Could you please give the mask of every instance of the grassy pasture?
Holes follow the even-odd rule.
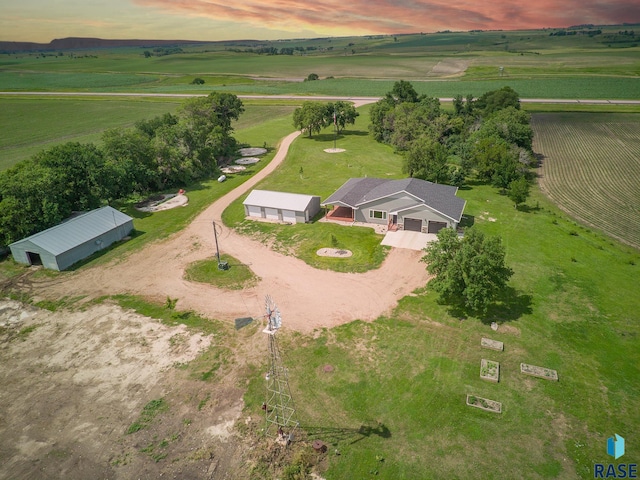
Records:
[[[418,93],[441,97],[451,97],[457,94],[472,94],[477,97],[487,91],[510,86],[524,98],[599,99],[640,99],[640,84],[635,77],[611,77],[600,75],[518,75],[499,77],[499,62],[490,68],[492,74],[484,74],[481,80],[475,73],[468,79],[464,77],[448,80],[434,79],[424,80],[427,74],[423,72],[422,79],[413,79],[402,72],[396,72],[395,79],[335,78],[311,82],[293,82],[273,79],[258,81],[250,80],[225,83],[220,81],[214,85],[190,85],[193,76],[184,76],[180,79],[172,76],[157,77],[150,81],[143,81],[123,87],[117,74],[112,74],[113,83],[97,87],[85,87],[94,84],[95,73],[72,74],[60,77],[56,74],[32,74],[28,83],[23,82],[16,74],[0,75],[0,91],[71,91],[208,94],[212,90],[239,94],[279,95],[283,94],[304,95],[382,96],[392,89],[396,79],[410,79]],[[305,76],[314,70],[304,69]],[[82,84],[84,88],[76,88],[75,84]]]
[[[180,103],[176,100],[164,101],[137,98],[123,99],[93,98],[89,99],[73,98],[26,98],[0,97],[0,123],[4,126],[0,131],[0,170],[6,169],[14,164],[56,144],[72,141],[84,143],[98,143],[102,132],[108,128],[133,126],[135,122],[168,112],[174,112]]]
[[[426,288],[403,300],[393,313],[372,323],[355,322],[310,336],[290,335],[283,345],[293,393],[302,426],[311,436],[329,443],[327,479],[370,478],[527,478],[593,478],[593,462],[607,462],[604,445],[613,431],[625,431],[631,438],[640,424],[640,396],[639,301],[635,291],[640,278],[640,270],[627,262],[638,254],[584,228],[577,237],[569,234],[574,224],[536,189],[530,202],[531,209],[515,210],[508,199],[486,186],[472,186],[459,192],[468,202],[466,212],[485,233],[502,235],[507,251],[507,262],[516,271],[502,308],[494,310],[486,321],[470,318],[461,321]],[[503,402],[503,414],[497,415],[466,407],[463,398],[469,393]],[[521,361],[559,370],[560,381],[556,383],[519,374]],[[264,379],[256,374],[244,399],[250,412],[258,411],[264,396]],[[481,357],[501,363],[501,380],[497,385],[479,379]],[[480,349],[480,339],[484,336],[506,342],[504,353]],[[491,319],[502,323],[497,333],[489,329]],[[333,372],[325,374],[324,365],[333,365]]]
[[[46,98],[0,96],[0,122],[4,127],[0,132],[0,170],[6,169],[18,162],[54,145],[71,141],[99,144],[102,132],[109,128],[133,126],[136,121],[147,119],[169,112],[174,113],[184,101],[183,99],[147,98],[142,97],[122,99],[106,97],[68,98],[70,97]],[[267,105],[258,101],[246,101],[245,112],[234,126],[238,132],[264,122],[265,118],[276,118],[290,114],[296,106],[296,102],[283,102]],[[269,143],[273,144],[278,137],[272,137]]]
[[[640,249],[640,162],[640,115],[566,113],[562,114],[534,114],[532,124],[535,132],[534,149],[543,156],[540,181],[543,189],[559,206],[584,224],[603,231]]]

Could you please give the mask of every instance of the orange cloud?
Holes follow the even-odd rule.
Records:
[[[306,29],[323,34],[333,34],[337,32],[357,34],[376,33],[408,33],[448,29],[457,30],[486,29],[519,29],[566,26],[586,23],[607,24],[640,22],[640,8],[635,0],[565,0],[560,7],[556,0],[497,0],[493,2],[479,2],[475,0],[355,0],[324,0],[320,2],[303,2],[291,0],[272,0],[268,2],[253,0],[222,1],[218,0],[133,0],[137,5],[158,9],[170,13],[210,18],[219,21],[249,24],[284,31],[298,31]],[[246,38],[252,37],[251,31],[247,31]]]

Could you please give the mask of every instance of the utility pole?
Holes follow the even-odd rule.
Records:
[[[228,262],[223,262],[221,261],[219,248],[218,242],[217,229],[215,221],[213,221],[214,239],[215,237],[216,253],[217,261],[219,270],[228,270]]]

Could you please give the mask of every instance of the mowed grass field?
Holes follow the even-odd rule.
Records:
[[[138,121],[169,113],[175,113],[186,99],[181,99],[132,97],[127,99],[104,97],[71,98],[67,97],[0,97],[0,123],[4,126],[0,131],[0,170],[6,169],[20,161],[30,157],[40,151],[61,143],[70,142],[91,143],[100,144],[102,132],[110,128],[130,128]],[[245,105],[245,112],[234,126],[237,131],[241,131],[263,122],[267,119],[290,114],[299,102],[285,102],[265,104],[258,101],[247,101]]]
[[[136,121],[147,119],[169,112],[173,113],[179,105],[180,101],[158,101],[138,98],[122,99],[93,98],[89,99],[67,98],[26,98],[0,97],[0,124],[4,126],[0,131],[0,170],[6,169],[21,160],[28,158],[38,152],[64,142],[98,143],[102,132],[109,128],[133,126]]]
[[[540,184],[542,188],[557,205],[584,224],[602,231],[636,248],[640,248],[640,114],[628,114],[554,113],[550,114],[533,114],[532,121],[534,132],[534,150],[542,156]]]
[[[579,227],[535,187],[524,209],[516,210],[508,199],[489,186],[469,185],[458,192],[467,201],[466,216],[487,235],[501,235],[507,252],[507,263],[516,271],[499,307],[492,309],[487,318],[458,318],[426,287],[403,299],[393,312],[371,323],[355,322],[308,336],[289,333],[282,336],[282,348],[301,425],[311,439],[320,439],[329,445],[324,479],[380,478],[560,479],[593,478],[593,463],[608,462],[605,440],[615,432],[627,437],[627,462],[639,458],[639,450],[630,446],[640,425],[640,299],[636,294],[640,278],[640,253],[586,227]],[[264,398],[264,379],[261,370],[251,380],[245,399],[249,415],[258,415]],[[485,412],[464,405],[466,393],[500,401],[503,405],[502,415]],[[520,374],[521,362],[557,369],[560,378],[557,383]],[[498,385],[480,379],[480,361],[484,358],[500,362],[501,376]],[[281,186],[287,170],[293,174],[300,167],[295,152],[264,186]],[[379,168],[379,160],[368,151],[377,147],[369,137],[369,142],[352,161]],[[482,349],[479,342],[483,336],[506,342],[504,352]],[[315,157],[314,172],[332,169],[335,159]],[[297,139],[293,151],[309,149],[304,138]],[[384,167],[400,176],[398,164],[388,161]],[[501,324],[497,332],[490,330],[491,320]]]

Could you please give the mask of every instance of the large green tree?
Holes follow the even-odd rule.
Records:
[[[460,239],[454,229],[446,228],[438,232],[438,241],[429,245],[422,260],[427,263],[427,271],[435,276],[427,285],[440,294],[441,301],[451,304],[472,314],[485,314],[490,306],[497,298],[514,272],[505,263],[505,252],[500,237],[487,237],[474,227],[465,229],[464,236]]]
[[[356,119],[359,115],[353,103],[344,101],[337,101],[334,103],[328,103],[326,107],[326,113],[325,118],[329,118],[335,125],[338,134],[342,132],[348,124],[353,125],[355,124]]]
[[[100,151],[93,145],[70,142],[41,152],[33,157],[0,174],[0,244],[5,245],[52,226],[69,216],[72,212],[92,209],[101,205],[102,199],[108,188],[104,173],[104,159]]]
[[[418,178],[437,183],[442,183],[448,180],[450,177],[449,169],[447,165],[447,154],[446,147],[426,135],[412,142],[409,151],[405,154],[404,171],[411,177]]]
[[[105,174],[113,185],[110,198],[121,198],[133,193],[141,193],[160,187],[154,155],[154,151],[149,137],[139,129],[114,128],[105,131],[102,136],[102,148],[105,158]]]
[[[486,131],[490,135],[496,135],[502,138],[509,143],[531,151],[533,135],[533,131],[530,125],[530,115],[526,112],[517,109],[512,106],[498,110],[487,118],[482,125],[480,129]]]
[[[526,201],[529,195],[529,191],[530,187],[528,179],[523,176],[519,178],[514,180],[509,184],[507,194],[510,200],[512,200],[516,209],[518,206]]]
[[[520,108],[520,102],[518,93],[509,86],[505,86],[497,90],[490,91],[485,93],[478,98],[474,104],[474,108],[481,110],[484,115],[489,115],[501,109],[512,107],[519,110]]]
[[[181,108],[179,112],[179,121],[182,125],[179,129],[182,135],[182,141],[187,159],[195,165],[205,174],[212,173],[216,168],[219,160],[231,157],[237,149],[237,145],[232,135],[233,130],[232,122],[237,120],[244,111],[243,103],[236,95],[225,93],[214,92],[205,97],[200,97],[188,100]]]
[[[302,106],[295,109],[293,115],[293,121],[294,127],[308,134],[310,139],[314,133],[318,133],[329,124],[329,114],[326,106],[324,103],[315,101],[304,101]]]

